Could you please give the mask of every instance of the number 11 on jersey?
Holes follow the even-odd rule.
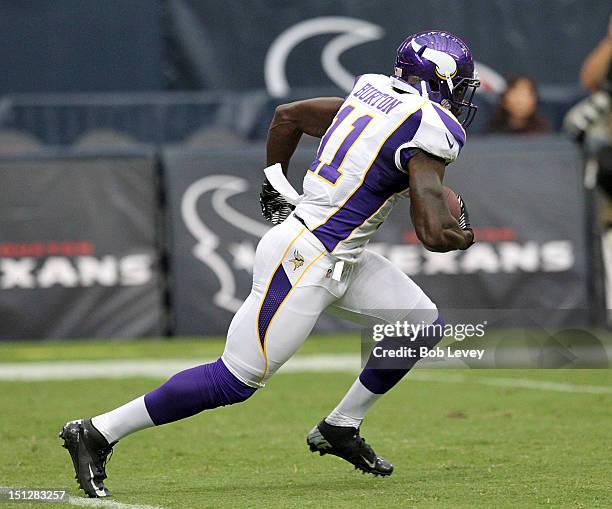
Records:
[[[324,149],[333,133],[346,119],[354,109],[354,106],[347,105],[339,111],[333,123],[323,138],[319,147],[317,158],[311,165],[309,169],[332,184],[335,184],[341,175],[341,166],[348,152],[373,118],[371,115],[364,115],[357,118],[352,124],[352,129],[342,141],[338,147],[330,163],[322,163],[320,159]]]

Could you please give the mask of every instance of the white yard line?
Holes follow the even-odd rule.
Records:
[[[0,381],[36,381],[90,379],[113,379],[131,377],[143,377],[166,378],[177,372],[202,363],[209,362],[214,359],[180,359],[168,360],[146,359],[132,359],[126,360],[39,362],[11,363],[0,363]],[[523,378],[499,377],[484,377],[466,376],[458,370],[456,374],[438,373],[433,370],[426,372],[417,369],[409,375],[410,379],[419,382],[462,383],[511,388],[585,394],[612,394],[612,386],[604,386],[554,382]],[[326,355],[301,355],[293,357],[278,373],[339,372],[357,373],[360,368],[360,356],[352,354],[330,354]]]
[[[132,504],[103,499],[94,499],[69,496],[67,503],[73,505],[85,507],[105,508],[112,509],[165,509],[158,506],[152,506],[137,504]]]
[[[168,377],[177,372],[209,360],[180,359],[176,360],[131,359],[129,360],[73,361],[63,361],[55,362],[51,361],[19,363],[0,363],[0,380],[14,380],[29,381],[95,379],[99,378],[106,379],[134,377]]]
[[[53,361],[14,363],[0,363],[0,380],[11,381],[36,381],[90,379],[99,378],[108,379],[132,377],[155,377],[166,378],[178,372],[196,365],[214,361],[214,359],[177,359],[169,360],[147,359],[131,359],[127,360],[77,361]],[[358,356],[350,354],[299,356],[291,359],[279,372],[331,372],[358,371],[360,367],[360,360]]]
[[[33,503],[37,502],[54,504],[57,503],[67,504],[84,507],[104,508],[113,509],[166,509],[162,507],[137,504],[133,504],[120,502],[108,499],[94,499],[82,497],[77,497],[68,495],[65,499],[60,502],[59,501],[41,500],[21,500],[18,502],[28,502]],[[38,488],[13,488],[0,486],[0,494],[4,495],[8,495],[9,491],[14,490],[33,490],[48,491]],[[7,498],[0,501],[11,502]]]

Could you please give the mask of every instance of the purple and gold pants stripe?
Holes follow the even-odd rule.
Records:
[[[289,293],[292,287],[291,283],[283,267],[283,262],[289,251],[294,244],[302,235],[307,230],[304,226],[290,242],[285,249],[269,282],[258,312],[257,323],[258,336],[265,358],[265,340],[268,328],[274,316],[282,303]]]
[[[263,349],[265,346],[265,341],[266,333],[271,322],[278,309],[289,293],[292,287],[291,283],[281,263],[277,268],[272,277],[261,306],[258,318],[258,334],[259,340]]]

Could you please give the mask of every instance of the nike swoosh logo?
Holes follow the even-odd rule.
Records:
[[[453,149],[452,148],[454,147],[454,143],[449,139],[448,134],[445,133],[446,138],[449,148]]]
[[[91,464],[88,464],[90,475],[91,476],[90,483],[94,489],[95,493],[100,497],[105,497],[106,493],[102,490],[97,487],[94,482],[94,477],[93,472],[91,466]]]
[[[375,461],[373,462],[368,461],[368,459],[367,459],[362,455],[361,457],[364,461],[370,468],[374,468],[376,463]]]

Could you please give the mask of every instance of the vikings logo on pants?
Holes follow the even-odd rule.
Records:
[[[304,259],[297,249],[295,250],[293,254],[293,258],[289,260],[293,265],[293,269],[294,271],[303,266],[304,262]]]

